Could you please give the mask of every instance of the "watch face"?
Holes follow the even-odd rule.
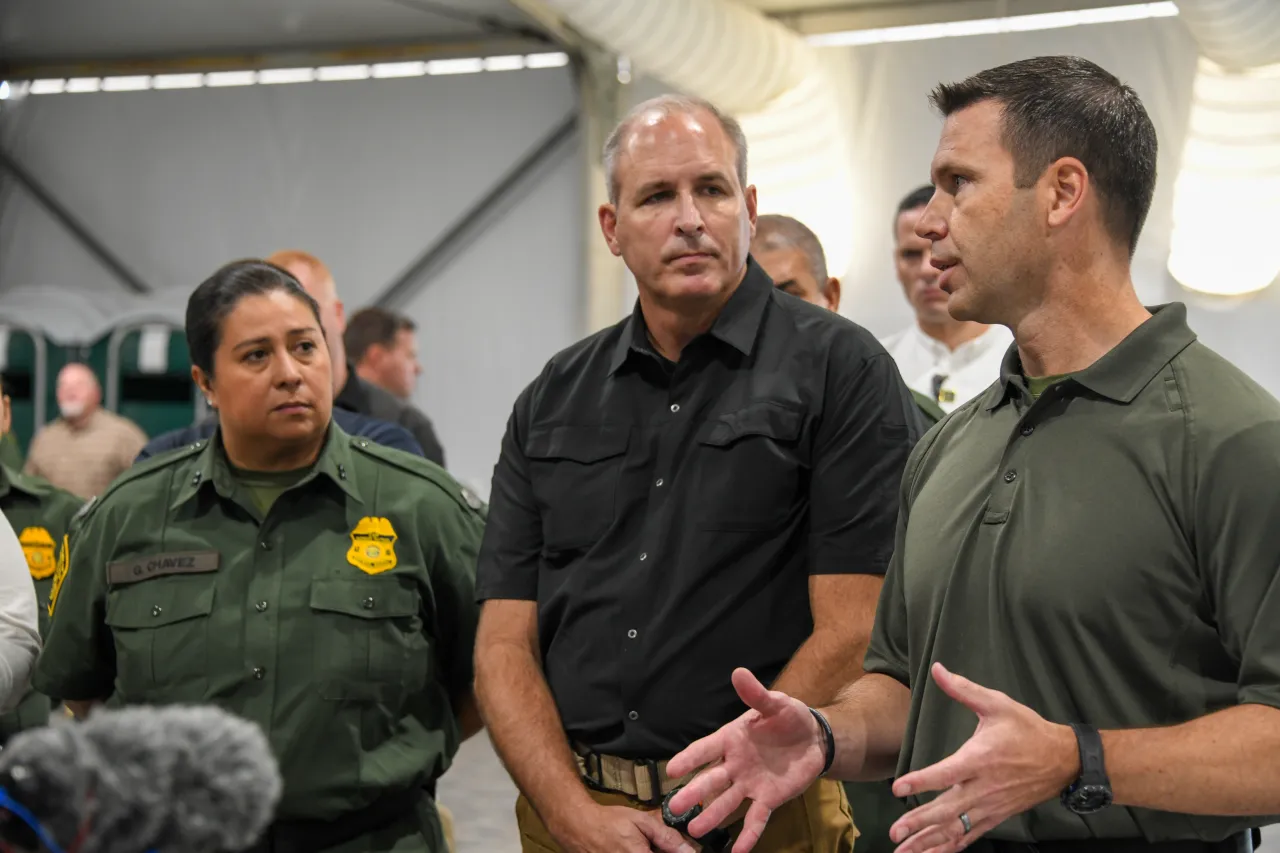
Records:
[[[1112,804],[1113,798],[1112,792],[1108,786],[1100,785],[1080,785],[1068,794],[1066,798],[1066,805],[1072,811],[1081,815],[1094,813],[1106,808]]]

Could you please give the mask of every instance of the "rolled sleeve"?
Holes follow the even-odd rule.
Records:
[[[1269,421],[1240,430],[1207,453],[1198,467],[1200,486],[1195,500],[1198,561],[1202,570],[1221,639],[1229,655],[1240,662],[1237,689],[1237,701],[1280,707],[1280,625],[1280,490],[1275,486],[1280,480],[1280,421]]]
[[[112,528],[100,507],[98,512],[76,524],[63,547],[65,565],[60,567],[55,577],[49,605],[51,619],[42,654],[37,664],[32,684],[35,689],[47,695],[74,701],[88,701],[108,698],[113,691],[116,669],[114,640],[105,622],[106,577],[97,555],[105,553],[104,533]]]
[[[527,461],[522,442],[522,414],[526,409],[531,390],[526,390],[519,400],[509,421],[492,482],[490,504],[484,539],[478,563],[476,596],[478,600],[499,599],[537,600],[538,576],[543,543],[541,516],[534,500]]]
[[[810,574],[885,574],[893,549],[895,522],[898,512],[896,496],[909,455],[921,434],[912,399],[891,357],[884,352],[860,358],[837,348],[831,355],[827,381],[827,402],[815,431],[810,498]]]
[[[26,692],[40,648],[39,623],[35,590],[20,542],[6,519],[0,517],[0,711],[8,711],[17,706]]]

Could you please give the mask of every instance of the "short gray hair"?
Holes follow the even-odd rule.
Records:
[[[716,119],[722,129],[732,141],[736,150],[736,169],[738,180],[744,189],[747,185],[748,147],[746,137],[739,123],[706,100],[693,96],[673,94],[667,94],[644,101],[631,109],[608,136],[603,149],[603,162],[610,203],[617,204],[619,188],[616,172],[618,156],[623,143],[629,135],[635,122],[642,116],[656,112],[666,116],[699,112],[706,112]]]
[[[795,249],[800,250],[806,257],[811,273],[817,281],[822,291],[826,291],[829,276],[823,248],[819,240],[812,230],[798,220],[791,217],[777,214],[758,215],[753,248],[757,247],[762,250]]]

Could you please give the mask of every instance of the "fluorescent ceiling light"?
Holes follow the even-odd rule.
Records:
[[[426,63],[426,74],[435,75],[478,73],[484,70],[484,60],[480,58],[457,58],[459,59],[433,60]]]
[[[266,85],[297,83],[314,81],[315,69],[307,67],[308,68],[292,68],[264,69],[258,73],[258,83]]]
[[[252,85],[256,82],[257,73],[253,71],[228,71],[226,72],[213,72],[206,75],[205,81],[207,86],[212,87],[247,86]]]
[[[500,71],[519,70],[525,68],[525,61],[523,56],[517,55],[512,55],[508,56],[497,56],[489,57],[484,60],[484,68],[488,71]]]
[[[204,75],[196,73],[188,74],[175,74],[157,75],[152,78],[152,87],[161,90],[198,88],[204,86]]]
[[[149,89],[151,85],[151,76],[121,76],[102,78],[101,87],[103,91],[117,92],[122,91],[136,91]]]
[[[324,66],[316,69],[316,79],[320,81],[343,81],[368,79],[372,73],[369,65],[348,65],[346,66]]]
[[[31,82],[30,93],[35,95],[56,94],[64,92],[66,83],[65,79],[38,79]]]
[[[426,74],[426,63],[421,61],[412,61],[408,62],[386,63],[373,64],[372,69],[372,77],[380,79],[420,76]]]
[[[1171,0],[1164,2],[1141,3],[1075,11],[1009,16],[1005,17],[816,34],[806,37],[809,44],[822,47],[867,45],[872,44],[928,40],[941,38],[1053,29],[1089,24],[1111,23],[1178,16],[1177,5]]]
[[[11,87],[7,80],[0,83],[0,100],[9,100],[11,93]]]
[[[562,52],[554,53],[529,54],[525,58],[526,67],[532,69],[537,69],[563,67],[568,64],[569,59],[567,54]]]
[[[74,78],[66,80],[66,86],[65,91],[69,93],[89,93],[101,91],[101,78]]]

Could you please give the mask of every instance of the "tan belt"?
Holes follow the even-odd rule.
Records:
[[[582,777],[593,786],[606,791],[624,794],[655,807],[660,806],[663,798],[667,794],[691,780],[693,773],[675,779],[666,774],[667,761],[631,760],[618,757],[598,754],[582,748],[577,748],[575,755]]]

